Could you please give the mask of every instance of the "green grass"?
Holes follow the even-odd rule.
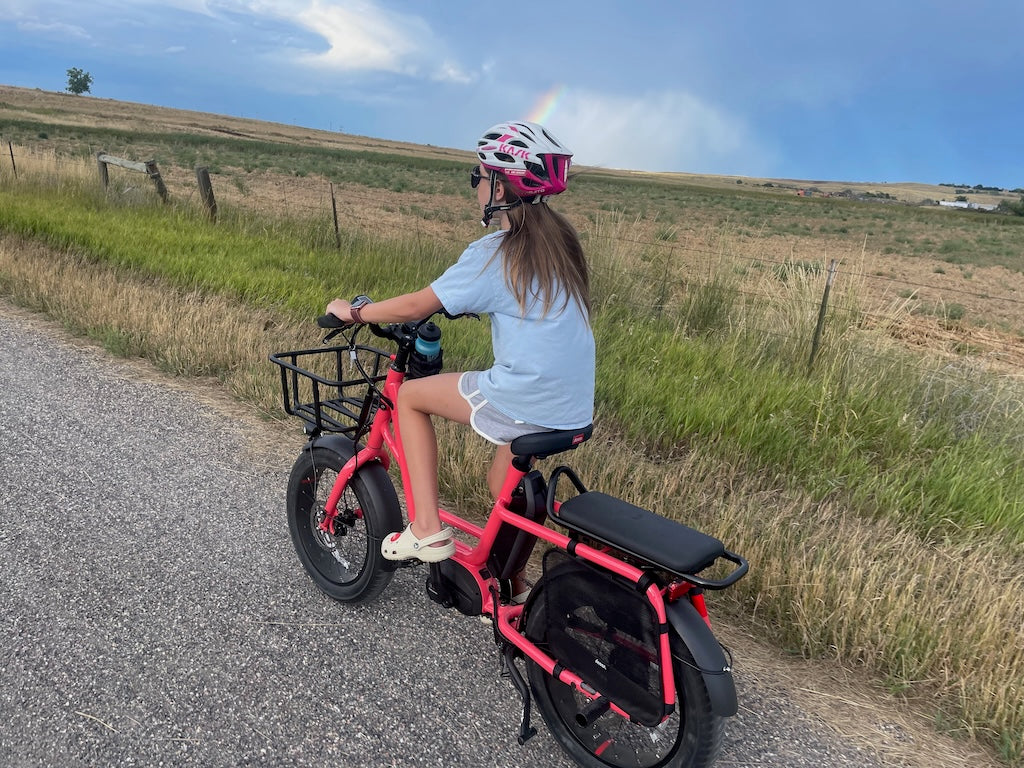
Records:
[[[299,220],[269,227],[266,220],[250,218],[243,222],[211,224],[188,212],[166,211],[156,207],[125,207],[113,214],[105,202],[88,194],[60,197],[59,204],[40,209],[35,195],[0,193],[4,202],[1,225],[5,231],[46,242],[53,247],[72,250],[127,271],[165,280],[177,286],[227,295],[259,306],[271,305],[307,315],[323,303],[323,297],[337,290],[339,284],[361,285],[382,294],[395,289],[395,283],[410,289],[440,267],[443,255],[424,244],[418,255],[419,267],[404,271],[401,278],[384,281],[378,265],[392,257],[393,244],[347,234],[342,253],[307,242],[311,228]]]
[[[999,265],[1020,273],[1024,268],[1018,245],[1024,232],[1024,217],[1000,216],[917,206],[885,205],[882,215],[878,204],[832,198],[803,198],[742,187],[721,192],[673,179],[625,179],[588,171],[579,174],[573,193],[605,210],[617,210],[628,218],[641,215],[661,221],[685,220],[689,224],[719,227],[738,222],[757,236],[801,238],[815,233],[849,242],[861,242],[878,251],[904,256],[920,256],[958,263],[968,262],[979,267]],[[878,227],[878,216],[885,216],[884,227]]]
[[[597,317],[600,357],[598,392],[601,403],[614,414],[627,435],[662,456],[684,447],[715,453],[723,460],[777,476],[819,500],[837,498],[868,517],[887,516],[931,539],[978,532],[1024,543],[1024,414],[1011,393],[972,390],[969,398],[938,401],[921,379],[921,370],[907,361],[887,360],[864,370],[854,365],[817,370],[808,376],[798,360],[758,350],[758,339],[743,337],[725,338],[716,333],[681,340],[669,324],[638,323],[610,313]]]

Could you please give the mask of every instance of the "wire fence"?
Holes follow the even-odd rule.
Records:
[[[679,238],[672,222],[627,223],[625,227],[602,228],[592,212],[570,215],[589,247],[640,253],[647,261],[591,263],[595,276],[612,286],[630,282],[646,286],[642,295],[630,298],[645,312],[659,314],[717,273],[726,275],[719,288],[742,303],[771,302],[779,297],[779,288],[797,269],[819,280],[816,292],[787,292],[785,300],[811,315],[821,312],[829,262],[836,261],[839,289],[832,297],[835,308],[855,311],[862,325],[886,327],[918,320],[904,336],[951,354],[997,361],[1004,374],[1024,375],[1024,298],[1019,294],[1024,278],[1014,284],[957,280],[937,268],[929,275],[918,268],[914,275],[884,274],[866,267],[861,244],[795,235],[785,255],[761,253],[756,246],[730,247],[691,235]],[[302,219],[319,232],[319,242],[341,244],[339,230],[369,233],[416,231],[451,250],[453,259],[481,230],[472,216],[474,198],[467,194],[452,201],[452,195],[403,189],[401,180],[390,179],[380,188],[352,183],[335,183],[323,176],[274,174],[214,174],[211,186],[205,190],[198,169],[162,168],[167,203],[200,209],[208,216],[211,208],[257,216],[280,215]],[[0,156],[0,182],[18,180],[28,167],[58,176],[88,176],[97,172],[88,161],[6,143]],[[111,169],[113,195],[154,195],[143,180],[122,169]],[[757,327],[766,338],[790,339],[785,329]],[[855,307],[844,304],[853,293],[850,286],[857,286]],[[101,165],[96,183],[107,182],[105,166]],[[890,304],[902,305],[895,317]]]

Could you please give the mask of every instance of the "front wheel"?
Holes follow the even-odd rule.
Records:
[[[318,588],[332,598],[344,602],[366,601],[379,595],[393,576],[395,564],[383,558],[379,548],[385,534],[401,529],[401,510],[392,482],[383,467],[376,463],[368,464],[357,471],[346,487],[338,503],[333,532],[321,530],[327,499],[346,460],[335,451],[314,447],[303,452],[292,469],[287,492],[287,512],[290,534],[299,559]]]
[[[528,675],[536,704],[554,738],[579,765],[591,768],[708,768],[716,760],[722,741],[723,719],[713,713],[707,689],[690,653],[678,637],[672,636],[671,643],[677,698],[673,714],[666,720],[652,728],[630,721],[611,711],[606,712],[588,724],[582,724],[577,718],[589,700],[576,690],[557,680],[532,661],[528,662]],[[537,600],[527,619],[527,635],[542,638],[546,624],[545,600]]]

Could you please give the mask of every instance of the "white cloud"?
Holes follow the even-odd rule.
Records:
[[[71,0],[7,0],[14,20],[26,34],[62,38],[96,39],[100,45],[100,31],[109,31],[112,24],[129,25],[172,33],[163,18],[169,10],[210,18],[232,32],[232,38],[241,42],[258,39],[263,43],[279,31],[281,36],[271,50],[263,44],[261,56],[274,60],[278,69],[284,61],[315,75],[384,73],[438,82],[465,84],[479,80],[479,75],[460,64],[451,44],[432,28],[426,15],[395,10],[387,0],[94,0],[90,8]]]
[[[369,0],[251,0],[247,5],[251,13],[288,20],[321,37],[326,45],[326,50],[319,52],[293,52],[299,64],[317,69],[339,72],[380,72],[462,83],[472,82],[476,77],[451,60],[446,44],[439,38],[423,18],[391,10]]]
[[[752,166],[767,167],[771,159],[763,148],[757,147],[742,119],[684,92],[670,91],[628,97],[569,90],[563,97],[549,123],[553,131],[575,151],[575,161],[586,165],[656,171],[709,172],[715,169],[745,169],[746,174]],[[725,173],[741,172],[737,170],[718,170]]]
[[[28,34],[34,34],[65,39],[74,38],[85,40],[90,39],[90,35],[80,26],[58,22],[54,23],[42,23],[34,21],[23,21],[16,24],[19,31]]]
[[[325,3],[315,0],[309,7],[300,12],[296,19],[304,26],[322,35],[328,43],[328,51],[311,55],[306,59],[311,63],[343,70],[374,70],[405,74],[411,68],[410,60],[417,54],[418,40],[430,34],[420,20],[390,14],[365,2],[355,2],[340,4]]]
[[[474,82],[478,76],[463,70],[454,62],[448,61],[444,61],[439,66],[431,77],[431,79],[441,82],[451,82],[461,84],[468,84]]]

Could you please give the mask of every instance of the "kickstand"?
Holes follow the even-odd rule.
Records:
[[[529,687],[516,666],[514,659],[515,648],[510,644],[506,644],[503,652],[504,664],[502,675],[509,677],[522,698],[523,704],[523,716],[517,741],[522,746],[538,732],[530,724],[531,702]]]

